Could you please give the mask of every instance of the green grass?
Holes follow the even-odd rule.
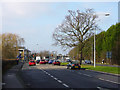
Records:
[[[94,69],[94,66],[90,65],[81,65],[81,68],[85,68],[91,70],[100,71],[110,73],[116,74],[120,74],[119,69],[120,71],[120,68],[116,67],[103,66],[96,66]]]
[[[65,65],[65,66],[70,63],[68,62],[61,62],[60,65]]]

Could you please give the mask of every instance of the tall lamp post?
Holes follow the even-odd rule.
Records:
[[[95,43],[95,29],[94,31],[94,68],[96,65],[96,56]],[[107,16],[111,15],[108,13],[103,14],[106,16]]]

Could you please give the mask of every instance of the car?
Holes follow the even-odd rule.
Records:
[[[73,62],[69,59],[66,59],[66,62]]]
[[[45,59],[45,62],[48,63],[49,61],[49,59]]]
[[[36,63],[39,64],[40,60],[36,60]]]
[[[91,64],[91,62],[92,61],[88,60],[83,61],[87,64]]]
[[[36,64],[34,60],[30,60],[29,62],[29,66],[33,65],[37,65]]]
[[[45,60],[42,59],[42,61],[41,59],[39,63],[42,64],[46,64]]]
[[[75,62],[69,62],[71,63],[67,64],[67,69],[80,69],[81,67],[79,63]]]
[[[53,60],[53,65],[60,65],[60,61],[56,60],[54,62]]]
[[[52,59],[50,60],[49,60],[48,64],[52,64],[54,60]]]

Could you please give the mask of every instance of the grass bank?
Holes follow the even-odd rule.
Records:
[[[60,65],[63,65],[65,66],[70,63],[68,62],[61,62]]]
[[[101,71],[104,72],[116,74],[120,74],[119,69],[120,71],[120,68],[119,67],[115,67],[103,66],[96,66],[94,69],[94,66],[90,65],[81,65],[81,68],[85,68],[89,70]]]

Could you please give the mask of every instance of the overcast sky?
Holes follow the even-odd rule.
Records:
[[[65,51],[63,51],[60,47],[52,46],[53,43],[52,34],[57,26],[62,23],[62,22],[67,14],[68,16],[68,10],[75,10],[79,9],[79,10],[83,11],[87,8],[93,8],[95,11],[99,16],[100,22],[99,20],[98,24],[103,31],[105,31],[112,25],[117,23],[118,21],[118,2],[3,2],[2,5],[2,33],[13,33],[17,34],[21,37],[25,39],[25,43],[24,46],[32,51],[34,51],[33,50],[38,52],[39,51],[46,50],[53,51],[57,51],[57,53],[67,54],[69,50]],[[109,17],[105,17],[104,14],[105,13],[110,13],[110,15]],[[99,33],[98,31],[97,33]]]

